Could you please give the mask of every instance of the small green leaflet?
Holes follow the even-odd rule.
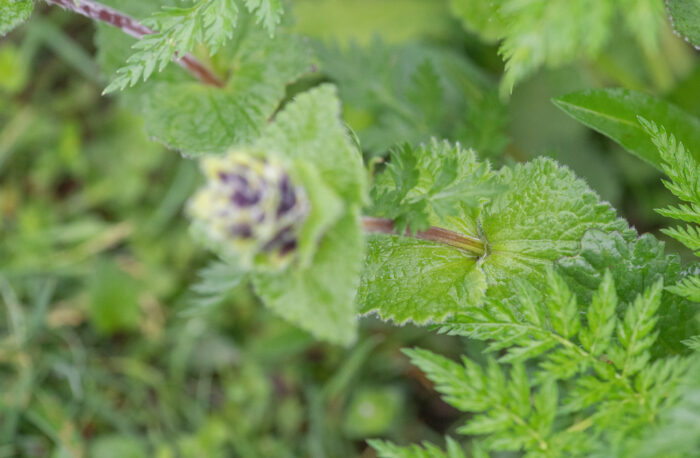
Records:
[[[503,37],[505,30],[503,20],[498,13],[498,6],[497,2],[492,0],[484,1],[456,0],[450,0],[451,11],[457,18],[461,20],[464,27],[468,30],[476,33],[483,40],[489,43],[496,42]]]
[[[144,20],[144,24],[156,32],[145,36],[132,47],[137,50],[126,59],[127,64],[116,71],[116,76],[106,88],[105,93],[121,90],[134,85],[140,80],[146,81],[155,71],[161,72],[177,55],[182,56],[193,50],[197,44],[205,44],[212,55],[233,38],[235,29],[246,30],[249,20],[245,17],[240,22],[244,24],[239,28],[239,16],[246,16],[239,14],[238,0],[199,0],[189,7],[167,6],[153,13],[148,19]],[[257,23],[262,23],[271,38],[274,34],[275,28],[279,24],[283,11],[281,0],[245,0],[245,5],[250,15],[255,14]]]
[[[235,47],[221,49],[221,53],[230,64],[231,76],[224,88],[204,86],[176,67],[169,67],[146,82],[123,92],[124,102],[142,112],[145,118],[147,134],[171,148],[193,156],[205,153],[220,153],[235,145],[245,144],[256,140],[285,95],[286,85],[295,80],[308,70],[308,51],[299,38],[280,31],[274,39],[252,25],[240,28]],[[97,37],[99,57],[105,72],[111,73],[129,53],[129,43],[134,42],[118,30],[100,25]]]
[[[421,446],[413,445],[402,447],[387,441],[377,440],[368,440],[368,444],[374,448],[379,458],[466,458],[464,451],[456,441],[448,437],[447,440],[447,450],[443,451],[435,445],[425,442]],[[475,454],[471,454],[476,458],[481,458],[481,455]]]
[[[33,11],[34,5],[33,0],[0,0],[0,36],[4,35],[28,19]]]
[[[263,25],[270,35],[273,35],[277,26],[280,22],[282,15],[284,11],[283,7],[282,0],[244,0],[246,6],[250,12],[255,14],[258,23]]]
[[[597,89],[572,93],[558,98],[553,101],[559,108],[578,121],[611,138],[632,153],[661,170],[661,158],[657,149],[637,119],[639,115],[665,126],[672,126],[677,139],[683,143],[694,154],[696,159],[700,161],[700,120],[662,99],[642,93],[624,89]]]
[[[696,160],[693,156],[673,134],[669,135],[663,126],[657,126],[655,122],[648,121],[640,117],[640,122],[644,127],[660,154],[662,161],[661,167],[670,180],[664,180],[664,184],[674,195],[686,203],[657,210],[661,214],[667,217],[687,222],[686,226],[679,226],[662,229],[665,234],[679,241],[696,254],[700,256],[700,172],[700,161]],[[684,277],[678,284],[669,287],[670,291],[693,301],[700,302],[700,275]]]
[[[666,0],[667,8],[675,31],[690,43],[698,49],[700,49],[700,2],[697,0]]]
[[[366,264],[358,296],[361,313],[376,312],[381,318],[401,323],[412,321],[417,323],[440,322],[446,317],[468,307],[479,305],[485,297],[507,298],[514,294],[512,278],[520,278],[536,283],[544,281],[545,268],[561,257],[574,255],[579,251],[581,238],[591,229],[598,229],[606,233],[618,231],[631,239],[635,234],[623,220],[617,218],[614,211],[569,170],[548,159],[539,159],[529,163],[500,170],[495,183],[507,189],[485,203],[480,213],[459,208],[457,213],[440,221],[436,214],[431,215],[431,223],[462,234],[480,239],[486,243],[486,254],[480,257],[455,248],[420,240],[411,240],[391,235],[372,235],[369,240]]]
[[[465,412],[473,413],[459,432],[472,435],[484,435],[483,444],[490,450],[524,451],[535,456],[586,456],[598,448],[602,439],[609,446],[643,428],[655,428],[659,412],[675,403],[675,393],[688,368],[690,358],[669,357],[651,362],[651,350],[656,340],[663,287],[661,278],[635,296],[618,319],[616,312],[619,302],[612,273],[606,271],[587,308],[580,307],[575,295],[561,276],[548,268],[544,285],[515,280],[517,294],[506,300],[487,300],[483,306],[472,307],[442,327],[443,331],[487,342],[487,351],[498,356],[498,362],[488,357],[486,367],[464,356],[461,364],[424,350],[407,350],[412,362],[422,369],[448,403]],[[582,415],[586,417],[587,428],[576,427]],[[508,372],[500,363],[505,362],[512,366]],[[559,392],[560,383],[565,389],[560,399]],[[600,441],[590,441],[591,433]],[[646,399],[642,404],[634,399]]]

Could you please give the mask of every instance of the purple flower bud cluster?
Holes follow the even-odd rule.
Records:
[[[255,157],[237,150],[222,156],[207,157],[201,162],[208,182],[190,201],[190,213],[210,238],[229,247],[244,260],[268,260],[278,264],[292,255],[297,248],[299,232],[308,215],[310,207],[305,190],[293,183],[292,179],[277,160]]]

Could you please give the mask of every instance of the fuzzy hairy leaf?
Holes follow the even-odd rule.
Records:
[[[625,89],[597,89],[571,93],[555,99],[554,103],[571,117],[614,140],[627,150],[660,170],[662,169],[662,161],[659,152],[637,119],[640,115],[653,120],[662,125],[673,126],[676,138],[688,147],[695,154],[695,158],[700,160],[700,120],[662,99],[638,92]]]
[[[700,49],[700,3],[696,0],[666,0],[666,3],[674,29],[681,36],[697,48]]]
[[[619,231],[626,238],[634,237],[634,233],[623,220],[616,217],[614,209],[606,202],[601,202],[596,194],[568,168],[560,166],[553,160],[541,158],[525,164],[519,164],[512,168],[504,168],[499,174],[500,180],[507,188],[506,192],[498,196],[484,208],[481,218],[483,234],[488,243],[488,254],[482,264],[490,284],[500,296],[508,296],[510,279],[519,276],[530,281],[544,281],[545,267],[558,258],[576,253],[580,247],[580,241],[584,234],[593,229],[609,232]]]
[[[322,180],[315,185],[341,197],[342,201],[319,195],[315,203],[321,205],[312,222],[313,232],[307,235],[309,251],[301,253],[308,258],[280,272],[259,272],[251,275],[256,292],[267,306],[284,318],[319,338],[347,346],[355,340],[357,330],[355,299],[364,252],[358,207],[365,201],[366,180],[360,154],[354,147],[340,120],[340,104],[333,86],[324,85],[300,95],[280,112],[255,147],[281,156],[287,159],[313,165],[314,174]],[[334,220],[329,218],[329,214],[335,212],[338,219],[329,229],[325,230]]]
[[[230,57],[232,75],[223,88],[202,85],[180,70],[176,68],[153,77],[146,83],[124,92],[124,100],[145,116],[147,134],[172,148],[189,155],[222,152],[234,145],[250,143],[258,137],[285,95],[285,87],[304,73],[308,68],[308,52],[299,38],[281,32],[273,39],[252,25],[240,31],[234,48],[224,50]],[[97,42],[104,70],[110,72],[128,53],[128,46],[132,40],[117,30],[102,26],[98,30]]]
[[[616,218],[614,211],[569,170],[548,159],[539,159],[527,164],[502,169],[497,175],[496,184],[506,189],[484,205],[481,213],[462,210],[442,220],[431,214],[431,223],[486,242],[486,255],[479,257],[472,253],[433,242],[405,240],[396,236],[378,235],[370,238],[365,271],[358,296],[362,313],[376,311],[383,319],[392,319],[400,323],[410,320],[421,323],[442,321],[447,316],[467,307],[477,305],[484,297],[507,298],[514,294],[513,277],[537,283],[544,282],[546,267],[559,258],[577,253],[584,233],[595,228],[604,232],[621,231],[628,238],[635,236],[624,221]]]
[[[358,211],[348,213],[325,234],[317,250],[312,264],[308,268],[293,267],[281,272],[252,274],[252,281],[256,292],[271,310],[302,329],[307,330],[317,338],[341,345],[348,345],[355,341],[357,330],[356,310],[354,302],[363,254],[363,242]]]
[[[478,258],[471,253],[431,242],[395,236],[372,235],[367,238],[367,254],[358,293],[361,314],[375,312],[384,320],[393,320],[399,324],[411,321],[418,323],[440,322],[469,305],[479,304],[483,299],[487,287],[485,276],[476,263]]]
[[[31,16],[34,6],[33,0],[0,0],[0,36],[3,36],[19,25],[27,20]]]

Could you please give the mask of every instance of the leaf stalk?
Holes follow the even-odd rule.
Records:
[[[44,0],[48,4],[58,6],[97,21],[103,22],[118,28],[132,37],[139,39],[146,35],[154,33],[154,31],[144,25],[134,18],[126,14],[93,0]],[[179,65],[202,82],[210,86],[223,87],[224,82],[196,58],[192,55],[188,53],[180,57],[175,53],[174,58]]]
[[[424,231],[419,231],[412,233],[407,229],[403,235],[429,241],[440,243],[473,253],[479,256],[485,255],[485,247],[483,241],[476,238],[472,237],[442,228],[433,226]],[[385,218],[363,217],[362,221],[365,232],[372,233],[397,234],[395,230],[393,221]]]

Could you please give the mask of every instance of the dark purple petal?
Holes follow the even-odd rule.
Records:
[[[230,197],[231,201],[236,205],[240,207],[246,207],[254,205],[258,203],[261,199],[261,194],[260,192],[249,187],[243,187],[236,190]]]
[[[250,225],[244,224],[238,224],[240,225],[235,225],[230,228],[231,235],[238,238],[251,238],[253,235],[252,229]]]
[[[293,208],[296,203],[296,196],[294,188],[290,184],[288,176],[285,175],[282,179],[279,186],[281,198],[279,205],[277,209],[277,216],[280,216],[288,211]]]

